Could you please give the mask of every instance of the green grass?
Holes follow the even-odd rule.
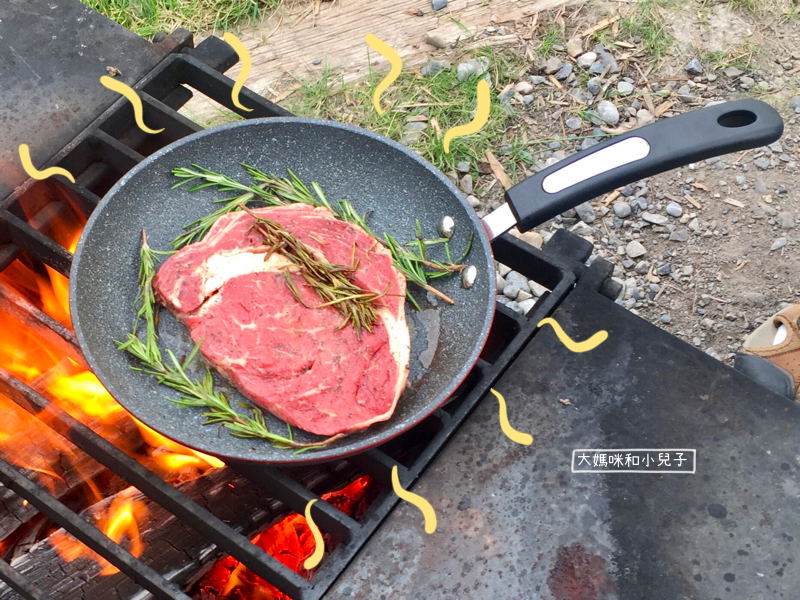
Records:
[[[432,77],[422,77],[407,67],[381,97],[381,106],[386,109],[383,115],[378,114],[372,103],[373,92],[386,74],[371,71],[364,80],[346,85],[327,67],[316,81],[302,81],[300,89],[288,99],[288,108],[297,115],[335,120],[354,124],[376,132],[395,140],[401,140],[409,117],[421,114],[427,109],[428,127],[417,142],[409,146],[444,172],[454,171],[457,162],[469,161],[475,174],[477,161],[485,162],[484,152],[490,148],[500,161],[506,164],[509,177],[514,178],[514,172],[519,163],[528,163],[532,160],[526,144],[517,137],[506,132],[515,115],[502,107],[496,98],[506,84],[519,80],[527,71],[525,59],[510,51],[485,48],[461,56],[451,57],[452,67]],[[486,125],[477,133],[452,140],[449,154],[444,152],[442,141],[445,132],[451,127],[468,123],[475,107],[478,76],[459,83],[456,76],[456,65],[472,57],[485,57],[489,59],[492,84],[490,117]],[[434,118],[439,125],[441,134],[433,126]]]
[[[620,20],[620,32],[629,37],[639,36],[645,49],[649,52],[653,59],[658,60],[665,55],[672,45],[674,40],[666,28],[665,21],[661,11],[663,0],[644,0],[637,4],[633,12]]]
[[[734,67],[744,71],[749,69],[752,61],[755,48],[748,45],[741,45],[722,51],[706,51],[700,55],[700,62],[714,64],[717,69],[723,69],[729,67]]]
[[[546,58],[552,54],[554,45],[563,44],[564,30],[555,23],[550,22],[544,29],[541,35],[541,46],[538,48],[537,53],[540,57]]]
[[[282,0],[81,0],[87,5],[132,31],[142,36],[149,37],[161,31],[169,33],[178,27],[183,27],[195,33],[205,32],[215,29],[231,29],[234,25],[253,21],[261,16],[263,12],[279,8]]]

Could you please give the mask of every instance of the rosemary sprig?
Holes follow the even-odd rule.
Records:
[[[350,322],[359,338],[362,328],[370,332],[377,319],[376,302],[388,292],[389,286],[383,293],[376,293],[359,287],[352,280],[352,276],[358,265],[334,265],[314,257],[308,247],[285,230],[277,222],[259,216],[246,207],[242,208],[255,219],[253,227],[264,237],[264,243],[270,247],[270,252],[279,252],[298,268],[309,286],[315,290],[322,301],[320,305],[311,308],[333,306],[345,317],[338,329],[344,328]],[[298,302],[305,305],[293,281],[291,273],[286,269],[285,274],[288,287]]]
[[[241,195],[216,201],[226,203],[223,208],[185,227],[187,231],[172,242],[173,247],[177,249],[187,244],[201,239],[216,220],[224,214],[245,208],[252,200],[275,206],[296,203],[327,207],[338,219],[356,224],[390,250],[395,267],[410,281],[438,296],[450,304],[454,304],[453,300],[443,293],[429,285],[428,280],[444,276],[464,269],[466,265],[457,264],[468,254],[473,239],[471,235],[467,250],[459,261],[445,263],[427,259],[426,246],[444,242],[446,254],[450,254],[449,243],[443,239],[427,240],[423,238],[419,222],[417,222],[417,238],[409,244],[416,246],[417,252],[396,242],[392,243],[373,232],[366,222],[367,213],[360,215],[348,200],[342,199],[333,204],[328,200],[317,182],[312,183],[313,192],[288,168],[289,177],[278,177],[267,174],[253,166],[242,163],[247,172],[258,184],[249,186],[194,164],[193,169],[175,168],[172,173],[185,180],[173,187],[199,179],[205,182],[192,187],[189,191],[215,186],[221,191],[244,191]],[[419,310],[418,305],[411,295],[407,293],[408,300]]]
[[[156,271],[155,265],[159,255],[170,253],[155,251],[148,246],[145,232],[140,253],[139,292],[137,299],[138,306],[136,323],[124,342],[117,342],[118,349],[128,352],[141,363],[135,370],[154,376],[160,383],[178,391],[180,395],[177,399],[167,398],[180,406],[200,407],[204,409],[205,424],[219,424],[236,437],[251,439],[262,439],[272,442],[277,448],[296,448],[298,452],[323,447],[344,436],[340,434],[319,442],[303,443],[295,441],[290,426],[288,438],[269,431],[262,410],[248,404],[240,403],[242,407],[252,411],[252,416],[242,414],[232,408],[224,394],[215,390],[211,370],[207,367],[201,380],[191,379],[186,370],[198,354],[202,341],[198,341],[184,361],[180,362],[171,350],[165,350],[170,362],[164,362],[158,342],[155,324],[155,300],[152,284]],[[145,323],[144,343],[137,334],[137,327],[141,319]]]

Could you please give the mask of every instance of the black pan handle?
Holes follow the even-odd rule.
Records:
[[[598,145],[569,157],[521,182],[506,192],[506,198],[521,231],[526,231],[577,205],[635,181],[694,162],[729,153],[767,145],[780,138],[783,131],[783,121],[775,109],[763,102],[755,100],[741,100],[712,106],[660,121],[615,137],[612,142]]]

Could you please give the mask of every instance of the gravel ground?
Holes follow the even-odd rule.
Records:
[[[729,363],[745,337],[773,313],[800,300],[800,194],[798,190],[798,147],[800,143],[800,98],[797,94],[800,53],[785,48],[800,48],[800,29],[790,22],[774,26],[779,46],[766,58],[743,69],[703,63],[692,46],[688,54],[679,50],[658,65],[646,64],[640,38],[618,39],[622,44],[609,46],[578,38],[553,47],[553,56],[531,61],[530,73],[508,89],[498,91],[498,100],[519,111],[518,129],[533,139],[553,138],[528,174],[610,138],[602,137],[715,103],[754,96],[773,104],[785,119],[785,133],[778,143],[746,152],[718,157],[636,183],[570,211],[523,237],[538,246],[558,228],[566,228],[593,242],[596,255],[612,261],[623,290],[617,302],[646,319]],[[543,289],[499,264],[497,276],[501,302],[525,313]],[[480,215],[500,205],[502,191],[499,185],[486,190],[494,176],[451,173]],[[589,23],[602,17],[591,12],[582,16]]]

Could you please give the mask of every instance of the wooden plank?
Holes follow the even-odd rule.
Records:
[[[252,68],[246,86],[270,99],[276,99],[286,86],[287,75],[312,80],[317,78],[326,64],[337,69],[337,74],[345,83],[364,78],[369,72],[366,34],[372,33],[396,50],[403,60],[405,69],[421,66],[433,55],[439,56],[443,53],[425,43],[425,35],[436,35],[449,44],[483,46],[522,42],[516,34],[488,37],[472,42],[472,35],[484,31],[487,26],[504,23],[506,27],[516,21],[529,20],[540,11],[551,9],[571,3],[576,0],[493,0],[489,8],[483,0],[451,0],[446,9],[432,12],[430,0],[340,0],[336,2],[323,2],[316,17],[306,16],[300,20],[304,5],[288,9],[289,14],[274,14],[255,27],[243,29],[238,35],[252,56]],[[219,115],[218,105],[196,94],[181,112],[202,124]],[[369,56],[374,70],[389,71],[388,61],[371,50]],[[235,80],[241,68],[239,63],[226,73]],[[471,30],[469,35],[458,23]],[[322,61],[318,66],[311,63],[316,60]]]

